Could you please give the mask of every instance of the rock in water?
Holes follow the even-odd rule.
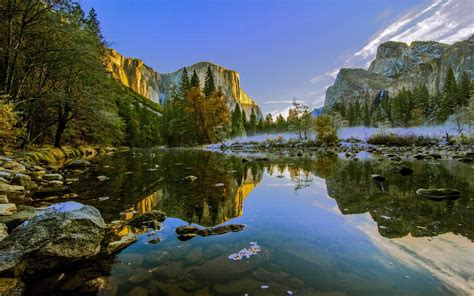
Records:
[[[460,198],[461,194],[459,190],[453,189],[419,189],[416,191],[417,195],[428,198],[435,201],[446,200],[454,200]]]
[[[8,204],[0,204],[0,216],[8,216],[12,215],[17,212],[17,210],[16,205],[11,203],[6,203]]]
[[[372,177],[372,179],[379,182],[382,182],[386,180],[386,178],[380,175],[374,174],[370,176]]]
[[[32,273],[57,267],[64,264],[92,257],[99,253],[105,233],[105,222],[96,208],[75,202],[66,202],[53,205],[39,212],[16,228],[9,235],[0,245],[0,273],[9,273],[19,277],[23,272]]]
[[[186,177],[185,176],[184,181],[189,182],[193,182],[197,180],[197,178],[198,177],[194,176],[191,175]]]
[[[411,175],[413,173],[413,169],[410,168],[405,166],[403,166],[399,168],[399,173],[404,176]]]
[[[74,169],[78,168],[82,168],[90,165],[90,163],[89,162],[85,160],[79,159],[80,160],[75,160],[71,162],[66,165],[67,168],[74,168]]]
[[[158,230],[162,227],[161,226],[160,222],[163,222],[166,218],[166,214],[160,211],[152,210],[152,211],[141,214],[137,216],[130,220],[127,224],[133,227],[140,228],[144,227],[147,228],[153,228],[157,230]]]
[[[125,248],[134,243],[138,240],[138,236],[136,234],[132,233],[128,233],[128,234],[120,238],[120,240],[109,243],[106,250],[107,254],[110,255],[118,252]]]

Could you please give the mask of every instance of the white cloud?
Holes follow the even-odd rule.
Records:
[[[466,39],[474,33],[474,5],[472,0],[434,0],[426,6],[413,8],[374,35],[360,50],[356,52],[348,59],[341,63],[341,67],[368,67],[370,63],[375,57],[378,46],[382,43],[389,40],[398,41],[409,43],[418,40],[432,40],[451,44],[458,41]],[[324,101],[321,98],[321,93],[326,91],[328,82],[333,83],[339,69],[337,68],[317,76],[310,80],[316,89],[318,89],[315,101],[313,103],[316,107],[323,105]]]

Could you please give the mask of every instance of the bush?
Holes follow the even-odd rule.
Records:
[[[399,135],[391,133],[389,134],[376,134],[370,137],[367,142],[369,144],[375,145],[398,146],[398,147],[403,146],[413,146],[411,145],[420,146],[430,146],[437,143],[439,141],[435,138],[425,136],[409,135]]]
[[[332,115],[324,114],[317,117],[314,122],[314,129],[316,133],[317,142],[321,144],[336,144],[339,140],[337,136],[337,131],[334,125],[333,119]]]
[[[0,147],[4,148],[11,144],[15,142],[18,137],[22,135],[22,129],[16,127],[19,120],[18,113],[14,111],[14,105],[9,102],[5,100],[0,98]]]

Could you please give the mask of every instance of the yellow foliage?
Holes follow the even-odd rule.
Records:
[[[18,114],[14,110],[14,105],[4,100],[0,100],[0,147],[5,147],[14,142],[22,133],[22,129],[17,128],[15,127],[18,122]]]

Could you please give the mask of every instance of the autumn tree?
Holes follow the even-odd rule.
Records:
[[[338,142],[337,131],[334,125],[332,116],[328,114],[323,114],[315,118],[314,123],[314,128],[316,135],[317,141],[322,144],[334,144]]]

